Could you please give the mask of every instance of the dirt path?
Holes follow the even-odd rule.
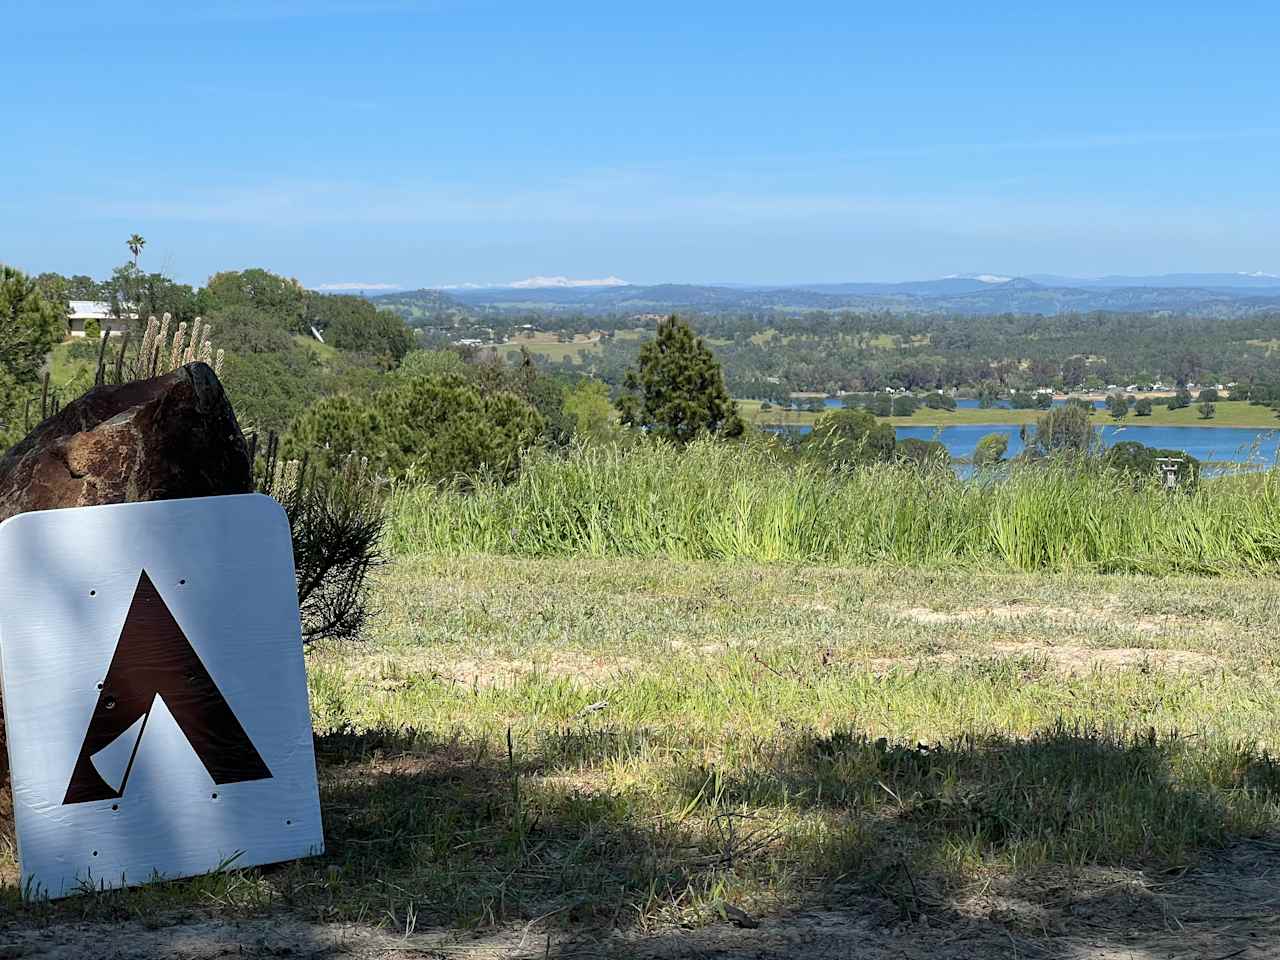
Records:
[[[1280,844],[1252,841],[1234,845],[1200,867],[1183,875],[1148,877],[1136,871],[1096,870],[1056,882],[1046,877],[1016,889],[985,889],[902,923],[885,902],[856,897],[843,906],[756,920],[747,916],[695,929],[674,929],[645,933],[580,933],[538,921],[475,933],[439,930],[411,931],[407,937],[353,924],[310,924],[283,916],[247,920],[179,919],[114,924],[67,923],[45,926],[17,925],[0,930],[0,960],[82,960],[214,960],[218,958],[397,960],[404,958],[472,958],[476,960],[602,958],[716,958],[726,960],[784,957],[799,960],[958,960],[975,957],[1066,958],[1073,960],[1280,960]]]

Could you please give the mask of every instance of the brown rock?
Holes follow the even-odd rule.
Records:
[[[158,378],[121,385],[96,387],[43,422],[0,460],[0,521],[22,512],[56,508],[219,495],[251,492],[252,484],[247,448],[224,390],[210,366],[195,362]]]
[[[253,489],[247,446],[221,384],[209,365],[194,363],[150,380],[95,388],[44,421],[0,460],[0,521],[23,512],[57,508],[245,493]],[[7,757],[0,704],[0,836],[12,829]]]

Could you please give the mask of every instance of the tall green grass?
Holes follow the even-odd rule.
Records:
[[[790,462],[764,446],[698,442],[682,451],[653,443],[626,450],[605,446],[582,447],[562,456],[532,456],[518,481],[506,486],[482,482],[471,490],[422,486],[399,489],[392,498],[387,547],[391,553],[491,553],[532,557],[622,556],[763,562],[929,565],[976,563],[1022,570],[1090,569],[1111,572],[1262,572],[1280,567],[1280,470],[1204,480],[1193,490],[1170,493],[1117,473],[1066,462],[1014,468],[998,479],[961,481],[948,470],[884,463],[844,472]]]

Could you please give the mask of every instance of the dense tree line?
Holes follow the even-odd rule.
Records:
[[[306,290],[296,281],[259,268],[216,273],[199,289],[138,268],[135,258],[104,279],[43,273],[32,280],[34,288],[62,319],[73,299],[107,302],[114,317],[103,322],[118,333],[128,329],[135,344],[148,317],[169,314],[175,325],[202,317],[227,355],[224,380],[240,418],[249,429],[282,432],[314,401],[334,393],[368,391],[382,373],[394,368],[415,346],[415,335],[396,314],[379,309],[363,297],[324,294]],[[98,344],[87,342],[72,346],[74,359],[96,360]],[[317,350],[320,338],[335,351]],[[72,394],[87,385],[79,382],[69,385]],[[60,318],[59,340],[66,322]]]
[[[593,440],[653,436],[683,444],[703,432],[731,439],[745,434],[732,395],[787,400],[794,390],[855,394],[849,409],[825,415],[796,453],[833,464],[894,457],[922,463],[946,458],[937,443],[893,441],[893,432],[875,417],[910,415],[918,405],[953,407],[952,388],[968,388],[983,401],[1009,395],[1015,406],[1044,407],[1049,399],[1035,388],[1232,381],[1231,397],[1280,404],[1280,374],[1272,357],[1280,316],[1208,320],[1190,317],[1100,314],[1056,316],[941,317],[880,313],[721,313],[696,318],[697,334],[682,320],[646,321],[640,337],[635,317],[506,314],[459,318],[411,329],[401,317],[360,297],[319,294],[263,269],[221,272],[197,289],[139,269],[136,256],[103,281],[47,274],[31,279],[8,270],[0,294],[0,320],[33,337],[26,355],[1,356],[9,382],[0,383],[0,399],[9,415],[36,389],[36,370],[62,331],[69,299],[105,300],[123,327],[163,312],[182,322],[202,316],[227,355],[225,381],[240,418],[252,430],[281,432],[290,451],[318,450],[318,462],[354,454],[370,459],[384,475],[447,479],[485,471],[498,478],[509,477],[530,445],[562,446],[576,436]],[[459,346],[458,339],[502,339],[526,324],[568,338],[592,330],[601,344],[585,361],[548,365],[513,343],[506,363],[488,351]],[[1054,411],[1030,443],[1047,456],[1087,413]],[[1149,401],[1135,407],[1120,390],[1112,403],[1112,416],[1149,415]],[[1218,398],[1210,387],[1193,397],[1208,418]],[[1005,454],[991,443],[982,456],[997,461]],[[1171,403],[1190,405],[1193,394],[1181,390]],[[97,345],[87,342],[71,349],[92,354]]]
[[[1060,315],[922,316],[894,313],[813,312],[795,315],[766,312],[689,317],[723,365],[726,382],[733,396],[783,399],[795,390],[834,393],[849,391],[976,389],[988,382],[1000,393],[1044,387],[1062,388],[1195,383],[1272,383],[1280,380],[1280,313],[1262,313],[1240,318],[1101,313]],[[639,330],[650,338],[656,325],[652,319],[525,312],[477,317],[432,330],[440,338],[512,338],[525,326],[570,337],[590,333],[603,335],[587,362],[594,375],[619,387],[626,369],[634,364],[641,344],[633,337],[616,334]]]

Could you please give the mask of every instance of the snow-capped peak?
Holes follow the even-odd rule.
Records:
[[[535,276],[523,280],[511,282],[507,286],[520,289],[555,288],[594,287],[604,287],[629,285],[627,281],[612,275],[606,278],[596,279],[574,279],[563,276]]]
[[[541,289],[591,287],[609,287],[630,285],[629,282],[612,275],[606,278],[594,279],[576,279],[563,276],[534,276],[522,280],[503,282],[467,282],[456,284],[439,284],[434,288],[444,290],[522,289]]]
[[[1015,278],[990,274],[969,275],[957,274],[952,274],[944,277],[943,279],[967,279],[989,284],[1002,284],[1010,282]]]

